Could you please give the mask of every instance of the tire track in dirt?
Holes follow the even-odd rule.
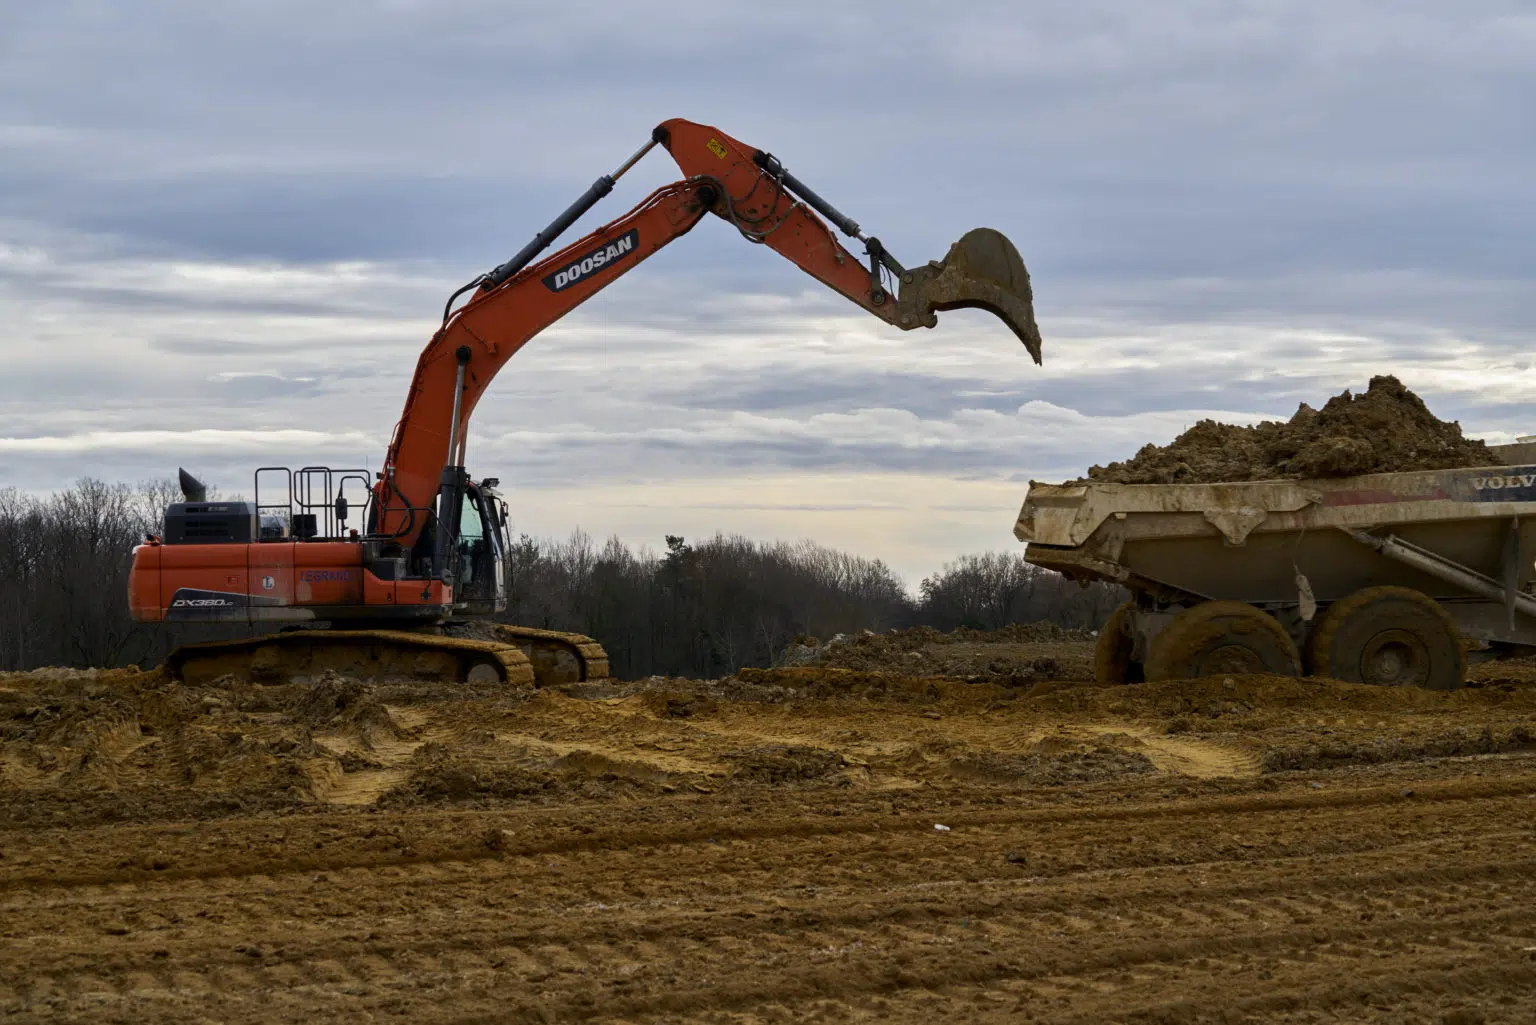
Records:
[[[303,908],[280,904],[260,908],[254,919],[201,936],[218,950],[177,951],[181,982],[158,976],[146,983],[131,966],[153,961],[155,951],[137,943],[121,961],[105,957],[98,938],[73,951],[32,951],[42,987],[17,995],[24,1008],[49,1000],[108,1002],[136,993],[244,992],[331,986],[313,965],[334,964],[329,975],[387,989],[409,977],[440,992],[471,978],[501,978],[510,963],[531,983],[548,988],[574,974],[584,983],[555,1013],[562,1020],[611,1013],[669,1013],[721,1006],[717,985],[682,991],[683,976],[666,981],[664,995],[628,996],[616,1007],[592,1003],[594,978],[623,981],[627,965],[689,964],[726,978],[758,978],[757,988],[731,990],[737,1002],[792,1000],[803,994],[805,964],[832,957],[842,968],[814,983],[812,996],[853,963],[871,993],[933,988],[942,979],[989,983],[1020,977],[1015,968],[999,962],[990,976],[972,971],[997,944],[1025,950],[1047,949],[1057,936],[1111,934],[1130,909],[1139,933],[1216,934],[1220,941],[1189,947],[1190,958],[1224,949],[1256,922],[1273,937],[1318,933],[1307,921],[1385,915],[1392,907],[1361,889],[1398,888],[1433,926],[1436,909],[1457,906],[1473,888],[1520,901],[1519,924],[1528,928],[1533,864],[1498,859],[1497,852],[1521,848],[1530,835],[1483,834],[1426,847],[1421,837],[1405,844],[1411,823],[1399,823],[1394,844],[1360,852],[1258,863],[1161,864],[1139,870],[1113,866],[1049,880],[960,879],[950,850],[914,863],[914,874],[938,877],[894,888],[884,879],[876,901],[870,885],[814,886],[833,866],[825,863],[773,880],[738,871],[727,887],[700,887],[722,859],[629,858],[625,873],[647,862],[659,883],[670,873],[683,874],[682,885],[653,894],[647,910],[618,906],[616,912],[642,916],[617,943],[591,906],[572,902],[587,884],[576,878],[539,889],[523,858],[512,859],[515,871],[485,882],[492,888],[535,884],[536,891],[507,894],[523,924],[513,932],[470,927],[441,907],[442,889],[435,887],[417,904],[370,906],[344,893],[344,905],[375,920],[403,916],[412,924],[407,941],[299,935],[291,924]],[[422,883],[357,870],[357,884],[393,892]],[[927,970],[914,974],[891,961],[891,950],[920,952]],[[995,946],[955,945],[955,917]],[[1248,874],[1254,878],[1218,887],[1189,875],[1198,872]],[[840,860],[867,859],[871,853],[854,844],[836,854]],[[1364,872],[1378,858],[1417,867]],[[592,852],[590,880],[605,879],[597,852]],[[1385,919],[1380,927],[1400,937],[1411,929]],[[163,911],[165,902],[143,892],[131,895]],[[1073,971],[1109,970],[1111,963],[1086,962]],[[442,866],[425,866],[448,884],[454,874]],[[447,920],[433,927],[431,910],[447,913]],[[738,843],[737,855],[753,853],[752,843]],[[491,870],[510,866],[486,861],[474,867]],[[1458,852],[1460,865],[1441,869]],[[1316,835],[1304,822],[1294,830]]]
[[[1375,824],[1355,823],[1348,846],[1333,835],[1348,823],[1341,818],[1272,823],[1279,832],[1212,819],[1183,823],[1183,832],[1164,831],[1155,846],[1111,829],[999,830],[980,828],[963,834],[959,843],[918,830],[840,836],[830,849],[824,837],[789,837],[770,844],[731,843],[579,852],[549,863],[534,855],[370,869],[350,867],[317,874],[289,872],[187,880],[150,879],[13,895],[0,904],[0,916],[27,915],[30,921],[46,924],[51,914],[74,919],[82,909],[103,910],[149,902],[165,913],[217,899],[246,901],[262,914],[302,910],[320,900],[366,909],[370,890],[381,876],[405,897],[386,896],[392,904],[452,902],[456,890],[468,884],[523,884],[547,891],[601,889],[620,876],[624,893],[604,898],[611,904],[744,891],[773,894],[813,885],[822,896],[868,886],[871,865],[882,866],[878,877],[888,887],[919,885],[936,869],[954,884],[990,884],[1002,868],[1033,881],[1049,880],[1058,885],[1086,873],[1172,868],[1184,872],[1240,863],[1369,857],[1384,851],[1414,852],[1417,858],[1450,862],[1440,873],[1457,874],[1470,851],[1485,843],[1516,851],[1536,833],[1536,825],[1471,833],[1480,822],[1525,811],[1520,801],[1468,809],[1459,817],[1433,807],[1398,808]],[[1055,848],[1099,850],[1101,857],[1054,859]],[[1029,852],[1028,865],[1013,868],[1001,854],[1014,848]],[[1434,817],[1432,826],[1419,824],[1426,815]]]
[[[1056,880],[1049,890],[1039,881],[988,880],[883,888],[884,903],[872,909],[863,889],[795,894],[801,886],[737,897],[725,890],[708,896],[711,911],[680,907],[677,900],[620,903],[543,901],[525,905],[515,927],[463,926],[455,917],[462,911],[433,900],[415,906],[391,903],[387,910],[419,918],[408,949],[417,956],[499,945],[538,946],[605,943],[613,919],[635,915],[629,936],[648,940],[681,939],[716,945],[723,927],[738,939],[764,931],[813,928],[861,931],[879,922],[912,926],[962,915],[977,925],[1017,915],[1070,919],[1082,926],[1129,920],[1138,927],[1177,928],[1265,919],[1277,924],[1302,924],[1336,918],[1345,907],[1376,915],[1396,915],[1401,902],[1422,908],[1455,902],[1476,886],[1486,893],[1483,902],[1495,911],[1530,895],[1531,885],[1509,878],[1536,868],[1536,864],[1481,860],[1455,870],[1455,882],[1445,883],[1442,869],[1367,871],[1368,858],[1311,864],[1312,881],[1291,870],[1303,867],[1280,860],[1242,867],[1247,879],[1218,884],[1169,878],[1166,869],[1086,874],[1077,880]],[[244,945],[270,943],[285,951],[267,957],[280,961],[311,961],[359,942],[375,953],[401,952],[387,940],[347,934],[304,935],[293,925],[297,907],[278,905],[246,920],[194,927],[200,942],[220,952],[208,956],[243,965]],[[40,937],[38,943],[52,951],[60,971],[84,965],[96,972],[112,966],[115,954],[97,939],[69,949]],[[144,948],[163,942],[162,929],[134,930],[136,938],[118,941],[124,962],[134,962]],[[1115,894],[1115,908],[1094,907],[1087,894],[1106,884]],[[1442,851],[1415,847],[1412,855],[1434,856]],[[1361,891],[1364,887],[1398,895],[1393,899]],[[472,899],[483,900],[483,886]]]
[[[1229,777],[1251,777],[1259,775],[1263,768],[1263,756],[1261,752],[1235,746],[1188,739],[1154,735],[1147,731],[1133,731],[1150,760],[1162,771],[1205,779]]]
[[[1536,965],[1492,943],[1438,956],[1416,952],[1383,961],[1379,950],[1355,955],[1329,953],[1272,959],[1267,968],[1254,960],[1200,958],[1177,964],[1131,966],[1097,973],[990,988],[973,986],[945,987],[917,1014],[887,1003],[881,1020],[893,1022],[931,1022],[934,1014],[992,1005],[1001,1017],[1027,1016],[1029,1020],[1067,1025],[1097,1025],[1102,1022],[1157,1023],[1246,1020],[1281,1025],[1290,1022],[1329,1020],[1385,1023],[1467,1021],[1519,1021],[1536,999]],[[1488,992],[1497,992],[1510,1015],[1503,1018],[1479,1014],[1456,1017],[1465,1003]],[[1262,988],[1270,991],[1255,997],[1251,991]]]
[[[1536,799],[1536,761],[1522,758],[1489,768],[1503,770],[1509,778],[1457,779],[1419,784],[1410,800],[1395,785],[1247,793],[1199,800],[1127,801],[1116,804],[1081,803],[1067,806],[989,807],[986,803],[966,800],[961,790],[929,810],[918,804],[893,817],[889,799],[866,795],[845,801],[814,795],[806,816],[755,816],[750,798],[720,806],[692,801],[658,821],[619,823],[605,827],[563,822],[560,810],[522,815],[406,814],[361,820],[335,819],[314,827],[344,830],[361,825],[386,839],[408,826],[424,837],[422,851],[380,850],[366,843],[334,853],[305,853],[300,843],[270,843],[271,855],[252,858],[239,830],[271,831],[271,820],[232,820],[226,827],[237,834],[204,860],[179,854],[182,848],[206,844],[185,826],[102,829],[96,844],[86,831],[70,831],[74,857],[84,861],[99,847],[99,860],[115,866],[72,871],[54,863],[42,874],[20,868],[26,839],[49,848],[49,836],[20,837],[0,871],[0,893],[85,886],[227,878],[281,872],[300,874],[354,868],[398,868],[416,872],[423,865],[599,851],[652,850],[730,842],[812,844],[852,834],[932,838],[925,818],[968,830],[990,829],[1105,828],[1106,835],[1155,823],[1161,831],[1183,824],[1200,828],[1212,816],[1249,816],[1258,819],[1350,813],[1353,829],[1359,829],[1358,813],[1390,808],[1431,821],[1439,819],[1437,804],[1450,808],[1482,802],[1518,802]],[[166,867],[150,873],[121,857],[125,850],[165,851]],[[501,850],[488,850],[481,837],[503,823],[513,830]],[[434,820],[443,820],[448,834],[431,847]],[[469,821],[479,826],[473,833],[449,824]],[[307,824],[300,822],[282,827],[294,831]]]
[[[257,959],[248,968],[232,962],[183,966],[180,983],[161,972],[144,980],[108,965],[93,965],[89,972],[47,971],[42,985],[21,997],[24,1007],[58,995],[70,1000],[90,999],[98,1007],[149,991],[162,993],[260,990],[280,994],[276,1006],[336,982],[391,990],[384,999],[397,1008],[404,997],[395,991],[405,978],[432,993],[422,999],[430,1003],[499,971],[498,1015],[551,1014],[557,1020],[717,1012],[790,1000],[940,990],[960,984],[1035,983],[1034,996],[1044,997],[1070,980],[1151,965],[1180,967],[1193,960],[1208,975],[1212,961],[1265,957],[1304,961],[1305,952],[1321,946],[1335,958],[1352,962],[1376,956],[1381,940],[1413,945],[1435,935],[1484,936],[1488,928],[1535,930],[1529,875],[1515,891],[1492,890],[1518,905],[1500,912],[1465,909],[1466,885],[1419,888],[1416,915],[1386,916],[1392,901],[1342,896],[1325,909],[1303,901],[1304,912],[1266,900],[1250,915],[1235,915],[1218,903],[1175,904],[1163,909],[1176,938],[1147,939],[1144,927],[1126,934],[1115,911],[1095,908],[987,916],[956,912],[944,920],[890,923],[877,928],[816,921],[730,944],[714,931],[661,928],[643,939],[543,942],[537,937],[467,937],[439,944],[375,945],[364,954],[337,949],[321,969],[320,958],[274,964]],[[622,993],[633,964],[678,967],[646,993]],[[1344,924],[1315,924],[1306,919],[1325,910]],[[1489,940],[1463,939],[1468,947],[1491,951]],[[203,975],[207,983],[186,986],[188,969]],[[217,998],[202,1010],[236,1011]],[[544,987],[535,1001],[524,997],[529,985]],[[406,1004],[413,1014],[426,1014],[429,1003]],[[366,999],[356,1009],[365,1014],[377,1009]],[[997,951],[1036,951],[1024,959]],[[448,1020],[481,1021],[473,1014]]]

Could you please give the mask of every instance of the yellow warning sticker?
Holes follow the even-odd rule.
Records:
[[[726,159],[728,155],[728,150],[718,139],[712,138],[706,143],[706,147],[715,155],[722,160]]]

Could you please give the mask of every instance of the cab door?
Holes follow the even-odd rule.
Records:
[[[251,585],[251,618],[255,621],[293,618],[294,590],[294,552],[296,541],[284,540],[267,540],[249,546],[249,574]]]
[[[460,514],[456,548],[457,575],[454,601],[470,613],[488,614],[505,607],[504,584],[500,570],[502,560],[499,543],[499,518],[493,501],[476,487],[466,489]]]

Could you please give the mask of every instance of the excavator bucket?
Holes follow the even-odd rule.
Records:
[[[1042,362],[1041,337],[1035,321],[1029,275],[1016,248],[1004,234],[988,227],[971,230],[953,244],[945,258],[904,273],[897,303],[904,323],[931,327],[937,323],[936,312],[961,308],[985,309],[1002,319],[1022,341],[1036,363]]]

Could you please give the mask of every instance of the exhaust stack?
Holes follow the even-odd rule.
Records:
[[[1008,238],[996,229],[980,228],[971,230],[954,243],[943,259],[903,272],[897,304],[903,325],[935,327],[938,311],[965,308],[985,309],[1004,321],[1025,346],[1037,365],[1042,361],[1042,341],[1034,315],[1030,279],[1020,254]]]
[[[178,468],[179,483],[184,497],[184,501],[191,503],[201,503],[207,501],[207,488],[204,484],[183,468]]]

